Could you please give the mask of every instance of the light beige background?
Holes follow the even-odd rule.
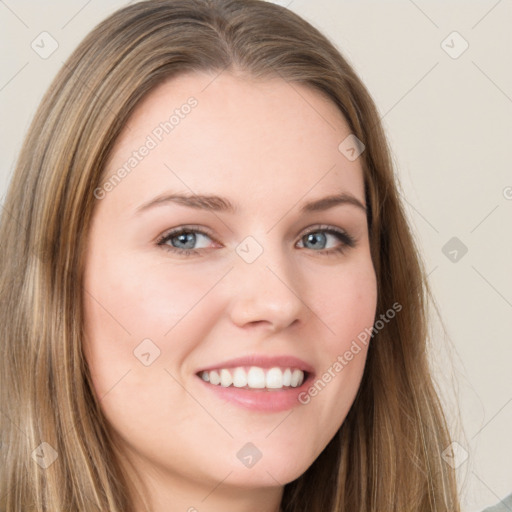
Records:
[[[456,403],[460,405],[463,433],[455,435],[460,446],[453,463],[457,464],[464,511],[474,512],[497,502],[512,491],[512,142],[512,1],[454,1],[400,0],[392,1],[276,0],[307,19],[334,41],[362,78],[376,102],[387,129],[406,205],[450,339],[443,337],[438,322],[433,319],[432,328],[437,335],[432,357],[437,366],[438,379],[454,429],[457,425]],[[21,141],[45,89],[71,51],[94,25],[127,2],[112,0],[54,0],[50,1],[0,0],[0,106],[2,118],[0,137],[0,194],[3,199]],[[40,33],[47,31],[58,43],[57,51],[44,60],[30,47],[33,41],[42,45]],[[454,236],[469,249],[454,262],[443,253],[443,247]],[[467,50],[457,56],[467,43]]]

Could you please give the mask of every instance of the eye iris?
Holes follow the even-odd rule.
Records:
[[[311,242],[314,244],[320,240],[325,246],[326,240],[326,235],[323,233],[311,233],[306,236],[306,238],[308,243]]]
[[[175,247],[190,249],[195,245],[195,239],[196,235],[193,233],[181,233],[172,238],[172,245]],[[183,243],[187,244],[187,237],[189,237],[188,242],[189,242],[188,246],[184,247],[175,244],[173,240],[179,240],[179,243]]]

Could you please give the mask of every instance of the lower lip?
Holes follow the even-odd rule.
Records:
[[[290,409],[298,405],[303,405],[299,400],[299,395],[307,389],[313,379],[313,375],[309,374],[308,376],[300,386],[295,388],[279,389],[245,389],[232,386],[226,387],[219,385],[213,385],[205,381],[200,376],[196,376],[206,388],[217,395],[220,399],[226,400],[246,409],[261,412],[278,412]]]

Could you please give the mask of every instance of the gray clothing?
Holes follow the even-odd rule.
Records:
[[[507,496],[501,501],[497,504],[493,506],[487,508],[482,511],[483,512],[512,512],[512,494],[510,494]]]

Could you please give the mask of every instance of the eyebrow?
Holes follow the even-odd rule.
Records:
[[[237,207],[226,198],[215,195],[200,195],[194,194],[190,195],[184,194],[164,194],[153,199],[143,204],[136,208],[136,214],[153,207],[173,203],[197,209],[209,211],[233,213],[237,212]],[[367,214],[367,208],[360,200],[351,194],[345,192],[328,196],[315,200],[309,202],[303,205],[300,210],[301,213],[308,213],[322,211],[341,205],[351,205],[363,210]]]

